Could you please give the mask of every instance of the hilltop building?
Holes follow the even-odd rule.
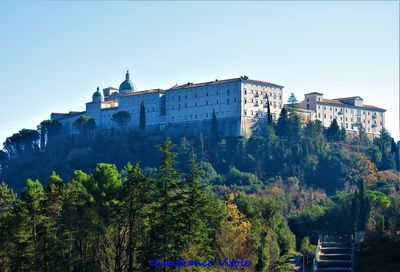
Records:
[[[379,136],[381,129],[384,128],[385,116],[385,111],[387,110],[374,106],[364,104],[362,98],[358,96],[341,98],[329,99],[324,98],[322,93],[312,92],[305,95],[305,99],[298,104],[298,113],[302,116],[305,121],[316,120],[321,120],[323,127],[329,127],[335,118],[340,128],[344,127],[350,136],[356,136],[361,126],[362,126],[369,137],[371,138]]]
[[[172,133],[183,133],[188,134],[211,130],[212,113],[215,111],[218,122],[219,131],[221,136],[249,136],[254,119],[262,113],[267,113],[267,99],[269,102],[272,115],[276,121],[283,105],[282,98],[283,86],[263,81],[249,79],[245,76],[237,78],[222,80],[217,80],[201,83],[189,83],[182,85],[176,85],[168,89],[153,89],[140,91],[131,80],[127,71],[125,80],[120,84],[119,88],[109,87],[101,91],[99,87],[93,94],[91,102],[86,103],[86,110],[82,112],[56,113],[51,113],[51,119],[60,121],[64,129],[71,134],[78,133],[73,124],[76,119],[83,115],[94,118],[97,129],[108,130],[118,129],[117,124],[112,121],[112,116],[119,111],[125,111],[130,113],[131,117],[127,127],[132,129],[139,128],[140,104],[144,104],[145,110],[146,128],[168,130]]]
[[[164,130],[169,133],[182,134],[195,134],[202,131],[206,132],[211,130],[212,113],[215,111],[218,122],[220,136],[250,136],[251,127],[257,117],[267,112],[267,101],[269,101],[271,113],[274,120],[278,118],[283,105],[283,86],[263,81],[250,79],[245,76],[236,78],[198,83],[188,83],[181,85],[176,85],[167,89],[161,89],[139,90],[131,79],[128,71],[124,81],[120,84],[119,88],[109,87],[102,90],[98,87],[94,93],[91,102],[86,103],[86,110],[81,112],[57,113],[51,113],[51,119],[60,121],[65,131],[70,134],[74,134],[78,132],[73,124],[77,118],[83,115],[91,117],[95,120],[97,129],[106,130],[115,130],[119,129],[118,125],[112,121],[112,115],[120,111],[130,112],[131,118],[126,128],[132,129],[139,128],[140,110],[141,104],[144,104],[145,112],[146,128]],[[322,93],[312,92],[305,95],[305,99],[297,105],[297,111],[302,117],[304,121],[320,120],[324,127],[329,127],[333,120],[336,119],[340,127],[344,127],[350,136],[356,136],[361,125],[370,138],[379,136],[380,131],[384,126],[385,119],[384,114],[386,110],[378,107],[364,104],[360,96],[331,99],[324,98]]]

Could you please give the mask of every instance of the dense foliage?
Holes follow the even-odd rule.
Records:
[[[319,121],[303,123],[295,110],[296,101],[293,95],[289,107],[282,110],[276,124],[268,113],[254,124],[252,137],[219,137],[218,120],[213,113],[210,131],[204,131],[197,136],[172,135],[169,139],[163,132],[146,128],[144,106],[140,119],[140,130],[134,131],[125,128],[131,117],[122,111],[112,118],[120,129],[108,131],[97,130],[94,120],[86,116],[79,117],[73,124],[79,133],[71,136],[64,134],[60,122],[48,120],[42,122],[35,131],[24,129],[8,138],[0,155],[0,180],[6,181],[0,186],[0,271],[134,271],[148,269],[151,258],[203,260],[228,257],[250,260],[252,271],[288,270],[286,259],[299,251],[310,261],[317,235],[322,232],[337,233],[351,233],[355,231],[367,231],[368,237],[376,237],[366,241],[361,254],[367,254],[372,241],[396,241],[396,234],[400,229],[400,174],[399,147],[386,130],[382,130],[380,137],[370,141],[361,127],[359,135],[348,137],[335,120],[326,130]]]

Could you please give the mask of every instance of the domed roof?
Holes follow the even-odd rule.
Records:
[[[100,92],[100,88],[98,86],[96,92],[95,91],[92,97],[93,102],[101,102],[103,100],[103,96]]]
[[[136,91],[136,87],[134,83],[130,80],[129,71],[127,71],[126,76],[126,77],[125,81],[122,82],[119,87],[119,92],[122,94],[124,94]]]

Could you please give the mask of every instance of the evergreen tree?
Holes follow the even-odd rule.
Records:
[[[41,271],[62,271],[63,269],[59,261],[62,256],[61,254],[63,245],[60,242],[60,236],[57,229],[59,220],[61,219],[62,205],[62,193],[64,184],[61,178],[53,171],[49,178],[49,182],[45,188],[46,195],[43,204],[43,233],[39,239],[39,243],[41,248],[40,257],[40,263]]]
[[[144,130],[146,127],[146,115],[144,102],[142,101],[140,105],[140,109],[139,124],[139,128],[140,130]]]
[[[159,146],[162,155],[161,164],[158,170],[157,199],[154,208],[156,209],[154,212],[156,216],[152,231],[151,251],[152,257],[161,257],[168,260],[178,258],[183,248],[183,240],[181,234],[185,225],[184,221],[185,219],[180,216],[182,211],[177,208],[183,206],[184,199],[182,199],[180,174],[178,172],[175,168],[175,163],[176,153],[172,151],[175,146],[168,137],[165,142]]]
[[[392,137],[391,152],[393,154],[395,161],[395,167],[396,165],[395,170],[396,168],[399,172],[400,170],[400,152],[399,147],[395,142],[393,138]]]
[[[40,250],[38,241],[40,239],[43,221],[43,202],[45,199],[45,192],[43,187],[39,181],[28,179],[26,185],[21,194],[21,197],[17,209],[17,217],[18,225],[14,238],[17,245],[17,250],[13,260],[12,267],[18,271],[39,271],[40,265]]]
[[[211,137],[215,140],[213,141],[218,141],[219,135],[217,119],[215,110],[213,110],[212,116],[211,133]]]
[[[288,102],[287,108],[289,112],[289,115],[293,114],[295,111],[295,110],[298,106],[298,101],[296,97],[293,92],[292,92],[287,102]]]
[[[360,143],[364,144],[368,144],[369,142],[369,140],[366,133],[365,128],[361,125],[363,124],[359,123],[358,128],[358,139]]]
[[[347,133],[345,128],[343,126],[340,131],[340,141],[341,141],[345,142],[347,138]]]
[[[328,140],[334,142],[338,141],[342,138],[340,129],[337,122],[336,117],[332,122],[329,128],[327,129],[326,134]]]
[[[123,210],[128,232],[128,239],[126,247],[126,254],[128,259],[127,264],[127,272],[137,271],[139,269],[143,269],[148,264],[145,262],[146,256],[144,255],[145,251],[145,246],[147,241],[146,222],[148,219],[148,212],[146,207],[150,202],[150,182],[144,175],[138,163],[133,166],[129,163],[125,169],[127,176],[123,184]]]
[[[210,246],[215,232],[215,226],[218,219],[218,204],[213,199],[210,192],[206,189],[206,185],[200,182],[200,170],[195,160],[195,156],[193,154],[191,159],[189,162],[189,173],[185,178],[183,195],[185,196],[185,201],[182,208],[183,213],[182,215],[185,220],[184,232],[182,233],[184,241],[184,248],[182,253],[189,259],[206,259],[212,257],[212,250]]]
[[[285,107],[281,109],[280,115],[278,121],[277,120],[276,130],[275,130],[277,135],[282,138],[287,138],[289,134],[290,127],[290,123],[288,115],[288,113]]]
[[[0,183],[0,246],[0,271],[11,271],[11,260],[13,253],[13,245],[14,243],[11,231],[13,227],[13,211],[16,201],[16,196],[12,190],[4,183]]]
[[[266,94],[267,101],[266,99],[267,105],[267,122],[269,126],[272,126],[273,124],[272,116],[270,108],[269,96],[267,95]]]

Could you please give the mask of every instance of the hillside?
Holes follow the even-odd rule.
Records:
[[[304,244],[315,243],[319,232],[350,233],[356,230],[366,230],[369,234],[391,240],[400,228],[400,197],[399,150],[387,131],[382,131],[381,136],[372,142],[362,134],[356,139],[348,140],[340,130],[324,129],[318,121],[302,124],[296,115],[283,113],[277,122],[272,124],[268,118],[257,121],[251,138],[220,138],[217,122],[213,131],[205,132],[195,137],[174,136],[169,138],[160,131],[149,130],[109,132],[88,130],[72,137],[64,135],[57,121],[43,121],[37,131],[22,130],[6,140],[1,156],[1,180],[6,181],[0,187],[0,228],[6,231],[0,237],[0,271],[10,271],[11,266],[19,271],[43,270],[62,271],[66,266],[71,271],[129,271],[161,265],[160,260],[214,260],[226,257],[246,260],[252,271],[269,271],[286,268],[286,261],[298,251],[312,255],[312,246]]]

